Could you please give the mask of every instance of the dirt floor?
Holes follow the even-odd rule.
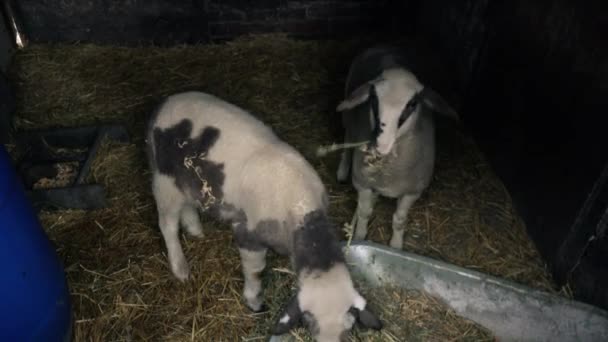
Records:
[[[39,216],[65,264],[74,306],[76,341],[263,341],[269,328],[294,286],[294,276],[284,270],[289,267],[285,259],[272,256],[265,277],[268,313],[252,314],[241,301],[242,280],[238,254],[227,226],[205,219],[205,238],[184,240],[184,249],[191,266],[192,277],[185,285],[174,279],[169,270],[163,242],[158,229],[143,146],[143,134],[147,116],[162,96],[189,89],[207,91],[252,111],[275,130],[280,137],[300,150],[318,171],[330,193],[330,215],[338,228],[349,222],[356,206],[356,194],[351,186],[336,184],[337,153],[321,158],[315,156],[316,147],[337,141],[335,107],[341,97],[348,62],[364,43],[349,42],[294,41],[280,35],[264,35],[239,39],[229,44],[166,48],[139,47],[133,48],[80,45],[33,45],[17,53],[10,75],[16,84],[18,101],[17,126],[21,129],[103,123],[122,123],[130,130],[132,142],[127,144],[105,143],[93,166],[90,181],[106,185],[110,204],[109,208],[87,212],[74,210],[44,211]],[[433,184],[411,210],[404,249],[549,291],[555,291],[547,271],[512,206],[508,194],[470,138],[461,131],[438,130],[439,150]],[[415,315],[435,301],[423,295],[397,291],[387,296],[402,314],[411,334],[390,337],[396,340],[484,340],[492,337],[472,325],[437,319],[438,315],[451,315],[447,309],[434,309],[435,315]],[[394,201],[380,200],[370,224],[370,240],[386,243],[390,236],[390,224]],[[371,340],[372,336],[358,336],[354,340]],[[19,148],[12,148],[13,155],[18,156]],[[434,331],[434,335],[424,335],[424,331]]]

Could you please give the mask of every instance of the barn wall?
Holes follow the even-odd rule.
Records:
[[[467,126],[472,132],[511,194],[515,205],[527,224],[528,232],[553,270],[557,280],[562,283],[569,279],[578,298],[608,308],[608,240],[605,233],[608,220],[608,175],[602,172],[608,164],[608,142],[606,109],[608,104],[608,45],[605,38],[608,31],[608,3],[598,0],[581,2],[572,0],[512,1],[470,1],[428,0],[420,8],[416,33],[432,42],[436,53],[448,57],[450,73],[459,89],[459,108]]]
[[[420,2],[417,15],[414,16],[416,23],[414,29],[416,34],[434,46],[436,54],[442,56],[447,69],[451,72],[450,76],[451,82],[449,86],[455,93],[451,102],[457,109],[461,109],[469,88],[470,83],[480,56],[481,50],[487,29],[485,18],[488,4],[490,0],[468,0],[458,1],[429,0]]]
[[[150,43],[165,44],[205,42],[228,39],[249,33],[284,32],[300,38],[336,38],[378,30],[388,24],[383,13],[390,12],[394,7],[401,8],[409,1],[365,0],[306,1],[268,0],[189,0],[127,0],[20,0],[19,5],[26,28],[33,41],[85,41],[98,43],[123,44]]]

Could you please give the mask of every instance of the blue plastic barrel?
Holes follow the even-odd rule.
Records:
[[[68,288],[63,267],[52,244],[42,228],[36,214],[26,196],[21,182],[16,173],[11,160],[3,145],[0,145],[0,341],[36,341],[63,342],[71,340],[72,313]]]

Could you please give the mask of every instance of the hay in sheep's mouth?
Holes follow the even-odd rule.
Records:
[[[263,35],[243,38],[228,44],[166,48],[142,47],[134,48],[85,45],[32,45],[18,53],[11,70],[18,97],[17,126],[22,129],[115,122],[127,125],[133,137],[131,144],[106,143],[99,152],[89,179],[107,186],[109,208],[89,212],[70,210],[41,212],[40,218],[64,262],[72,294],[77,341],[175,340],[184,341],[262,341],[294,287],[293,275],[279,271],[288,267],[287,259],[271,256],[264,280],[267,287],[265,297],[271,311],[255,315],[247,309],[241,298],[242,279],[238,254],[227,226],[204,218],[205,238],[183,240],[183,246],[191,268],[191,280],[181,285],[170,273],[152,199],[143,136],[147,116],[162,97],[182,90],[195,89],[209,92],[252,111],[273,128],[278,135],[303,153],[319,173],[329,192],[331,217],[337,228],[350,221],[356,205],[356,194],[350,185],[338,185],[335,179],[338,153],[319,159],[315,154],[317,146],[340,142],[333,130],[340,123],[333,109],[341,99],[348,63],[365,43],[341,42],[295,41],[280,35]],[[434,180],[429,189],[414,206],[409,219],[404,249],[551,291],[553,285],[505,190],[469,137],[457,132],[438,133],[439,149]],[[389,240],[394,201],[381,200],[375,209],[370,225],[370,239],[384,243]],[[465,336],[466,332],[449,333],[455,328],[447,324],[435,326],[438,336]],[[404,314],[408,324],[415,326],[420,318],[415,315]],[[403,307],[415,309],[416,305],[406,295]]]

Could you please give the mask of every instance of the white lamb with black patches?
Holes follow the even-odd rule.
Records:
[[[261,296],[262,286],[260,275],[266,266],[265,256],[268,248],[290,257],[298,278],[298,291],[277,322],[274,334],[279,335],[287,332],[303,319],[318,341],[338,341],[352,326],[356,317],[366,327],[380,328],[380,321],[366,309],[366,301],[354,288],[337,238],[327,216],[327,194],[324,186],[314,169],[296,150],[279,139],[270,128],[245,111],[214,96],[198,92],[188,92],[167,97],[151,120],[147,133],[149,161],[153,172],[153,190],[159,217],[159,225],[167,247],[171,270],[178,279],[185,281],[189,276],[189,267],[180,244],[178,233],[180,221],[188,233],[199,236],[203,233],[197,210],[201,210],[215,217],[232,223],[241,258],[245,283],[243,292],[247,305],[256,312],[263,308]]]
[[[457,120],[457,114],[439,95],[429,88],[422,85],[415,75],[408,69],[405,57],[398,48],[389,46],[381,46],[367,49],[355,59],[350,68],[345,89],[345,99],[337,106],[337,111],[342,112],[342,120],[345,131],[345,143],[368,141],[372,142],[363,148],[343,151],[337,173],[338,181],[345,182],[351,172],[352,183],[358,192],[358,204],[353,219],[354,227],[353,240],[365,239],[368,229],[368,222],[378,195],[397,199],[397,206],[392,219],[392,236],[390,242],[390,247],[402,249],[408,211],[431,182],[435,158],[435,130],[431,109]]]

